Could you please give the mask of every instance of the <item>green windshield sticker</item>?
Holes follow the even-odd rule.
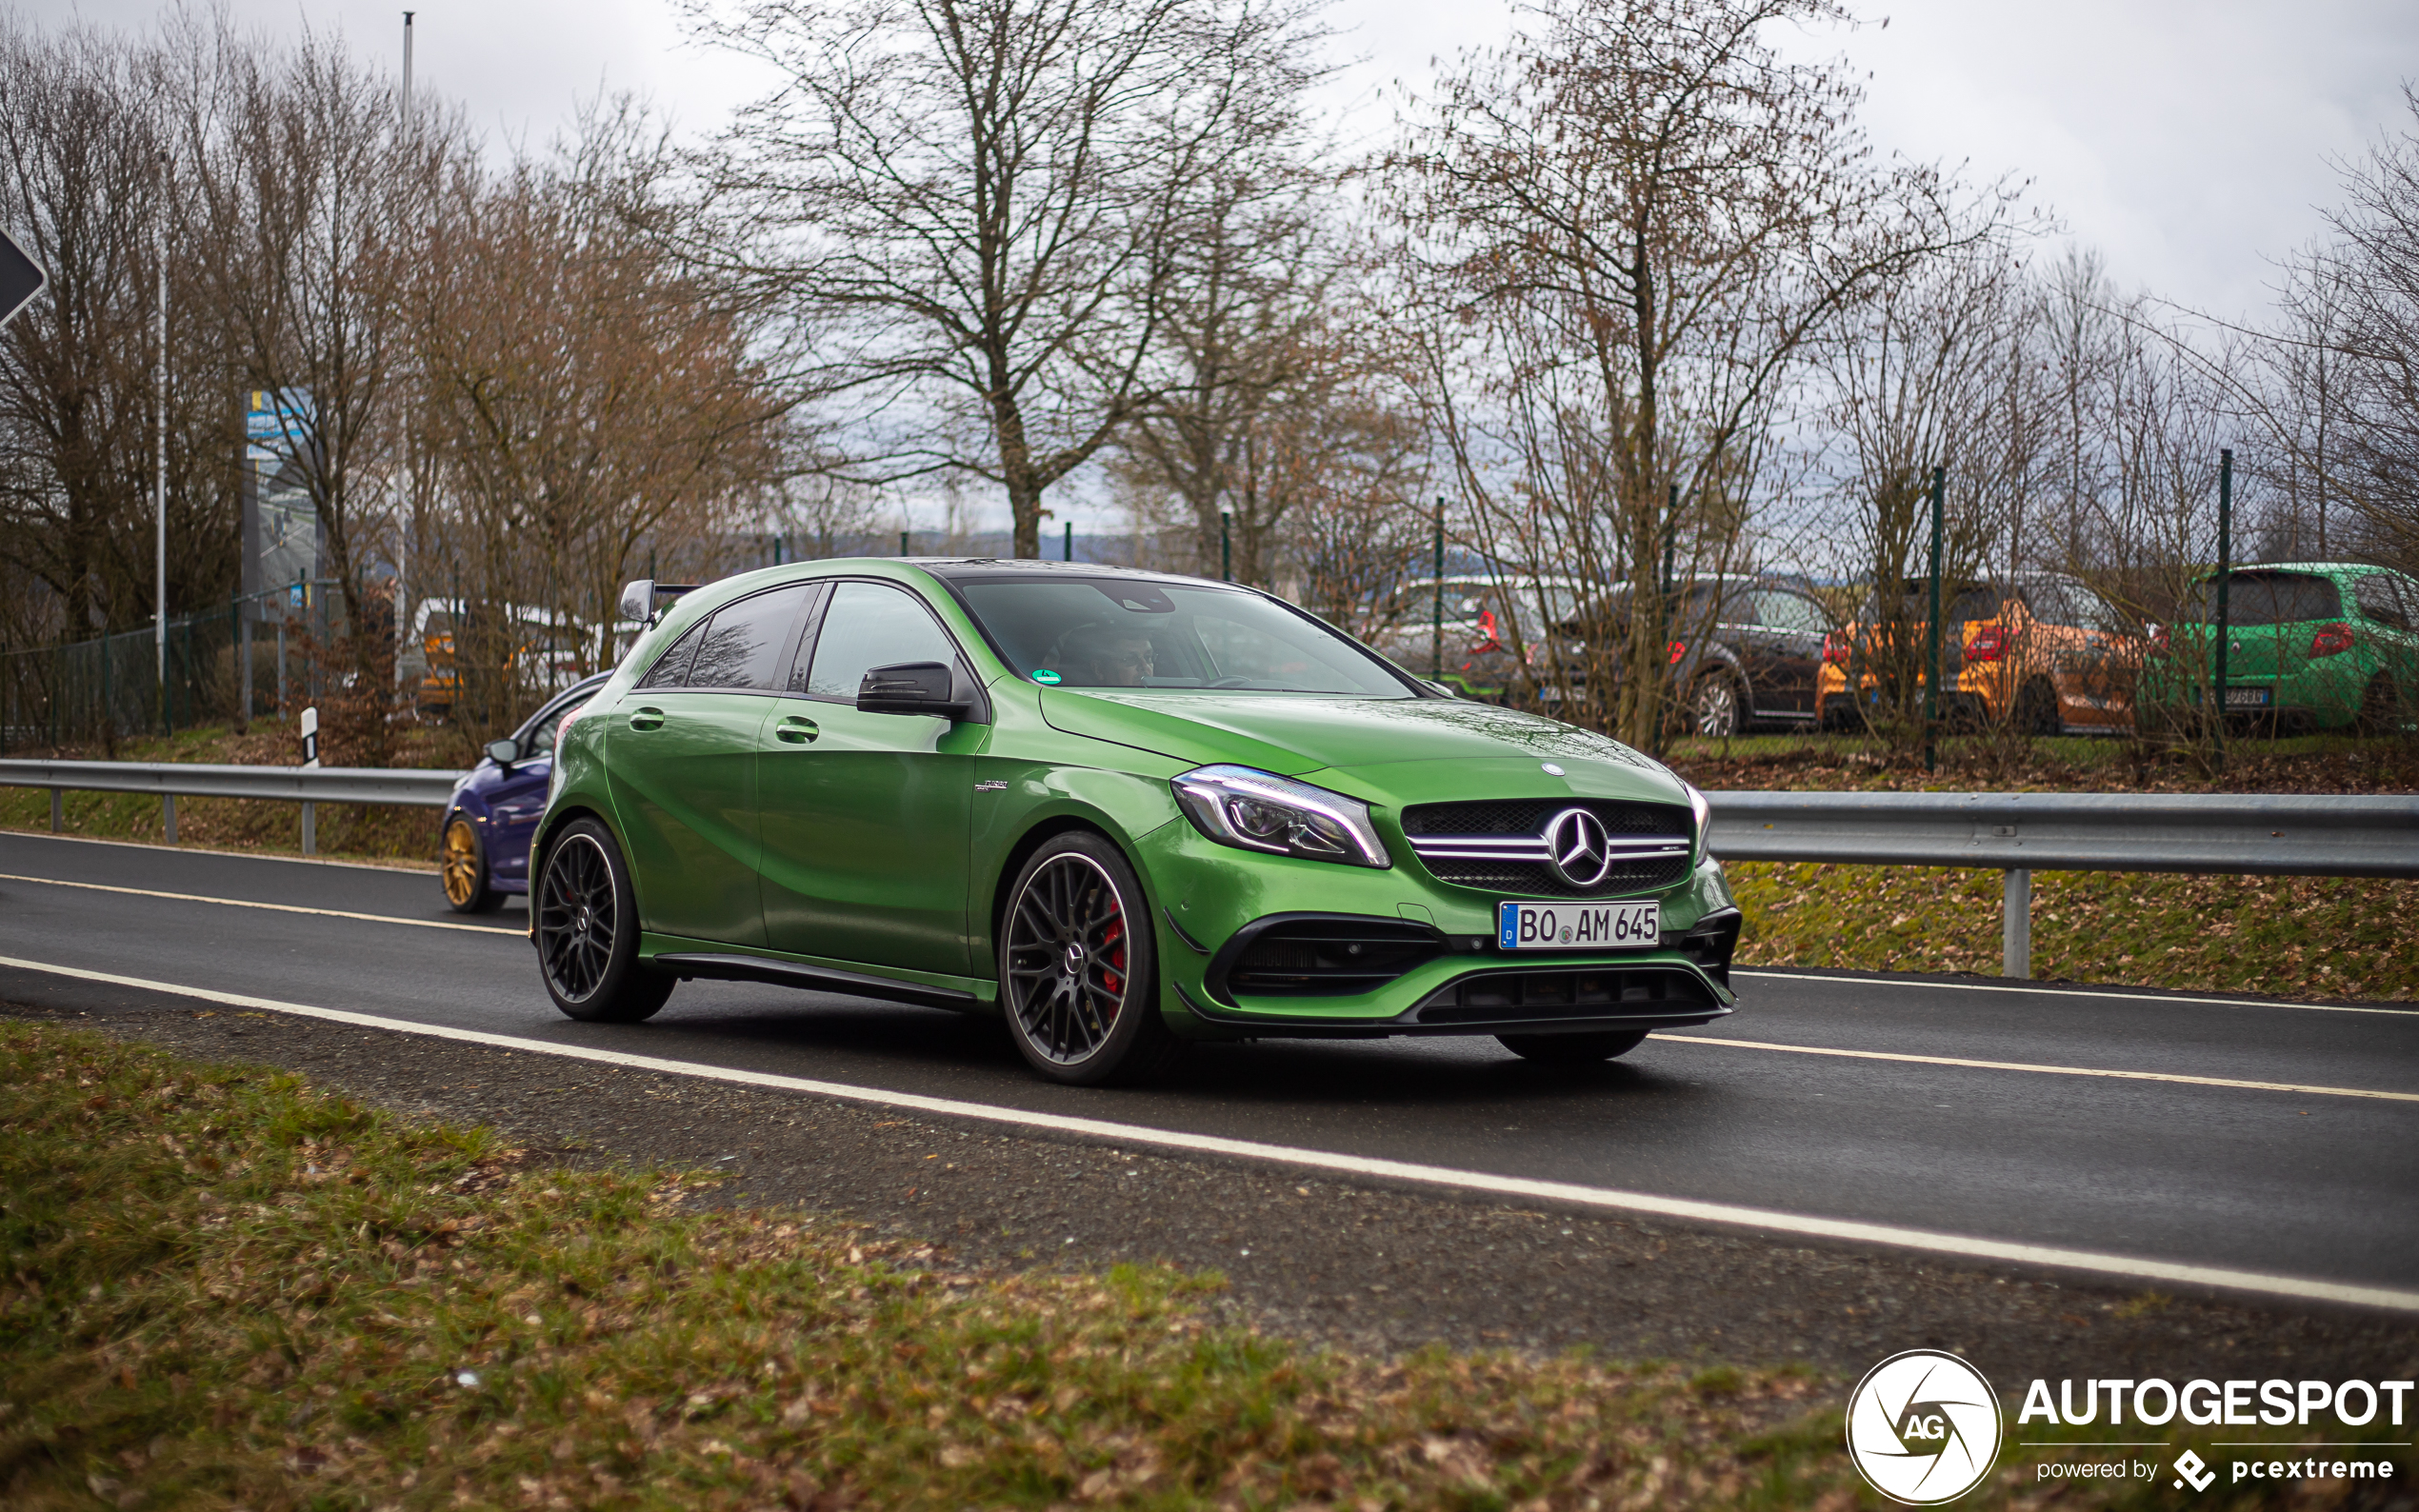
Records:
[[[1033,682],[1049,686],[1055,686],[1061,683],[1062,677],[1058,671],[1048,669],[1038,669],[1031,674]]]

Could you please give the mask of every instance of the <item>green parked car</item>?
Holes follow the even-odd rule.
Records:
[[[2256,564],[2234,569],[2227,577],[2227,661],[2223,707],[2235,720],[2284,732],[2356,728],[2374,734],[2408,728],[2419,706],[2419,580],[2368,564]],[[2144,706],[2197,710],[2216,678],[2216,573],[2198,582],[2172,627],[2155,636],[2144,674]]]
[[[1279,1036],[1492,1035],[1523,1057],[1577,1064],[1624,1054],[1655,1027],[1701,1024],[1730,1012],[1728,972],[1742,919],[1707,844],[1707,803],[1666,767],[1609,739],[1549,720],[1449,697],[1280,599],[1228,584],[1046,562],[843,560],[758,570],[681,597],[559,735],[550,798],[539,827],[532,934],[549,993],[571,1018],[627,1022],[650,1017],[681,979],[718,978],[777,983],[1001,1016],[1035,1071],[1086,1084],[1148,1074],[1186,1041]],[[655,589],[641,582],[625,600],[644,619]]]

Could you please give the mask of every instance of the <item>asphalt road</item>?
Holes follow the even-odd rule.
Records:
[[[1316,1044],[1280,1041],[1197,1049],[1164,1084],[1111,1092],[1059,1089],[1030,1078],[992,1025],[942,1012],[746,985],[687,984],[647,1025],[580,1025],[558,1016],[540,987],[519,905],[475,922],[447,913],[431,874],[0,834],[0,957],[527,1039],[1331,1152],[2010,1242],[2376,1287],[2419,1289],[2419,1005],[2355,1009],[1912,980],[1743,974],[1739,1013],[1710,1027],[1658,1037],[1621,1062],[1575,1074],[1537,1068],[1479,1039]],[[89,982],[0,965],[0,998],[37,1005],[102,1002]]]

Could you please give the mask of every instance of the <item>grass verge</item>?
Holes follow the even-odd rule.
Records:
[[[281,1508],[486,1506],[615,1507],[1188,1505],[1503,1506],[1524,1503],[1805,1505],[1847,1483],[1829,1433],[1758,1435],[1816,1404],[1820,1383],[1805,1372],[1616,1368],[1577,1356],[1544,1362],[1429,1352],[1385,1363],[1314,1351],[1210,1321],[1199,1303],[1221,1281],[1153,1267],[985,1278],[950,1273],[929,1247],[875,1243],[863,1231],[778,1213],[691,1208],[710,1175],[543,1167],[486,1133],[394,1120],[270,1071],[192,1064],[72,1030],[0,1024],[0,1169],[9,1283],[0,1308],[0,1501],[14,1508],[225,1506]]]
[[[1798,1370],[1612,1365],[1577,1352],[1548,1360],[1429,1349],[1389,1362],[1312,1349],[1217,1322],[1204,1305],[1222,1280],[1158,1267],[983,1277],[953,1272],[933,1249],[793,1214],[710,1207],[710,1173],[550,1167],[486,1132],[393,1118],[270,1070],[185,1061],[79,1030],[0,1021],[0,1487],[10,1509],[237,1507],[251,1509],[928,1507],[1455,1508],[1879,1507],[1842,1452],[1843,1384]],[[2092,1459],[2090,1443],[2028,1451],[2010,1443],[1994,1477],[1964,1506],[2342,1506],[2352,1484],[2322,1478],[2183,1496],[2155,1482],[2046,1478],[2037,1462]],[[2222,1465],[2211,1428],[2129,1452],[2163,1466],[2189,1444]],[[2014,1430],[2011,1391],[2008,1439],[2089,1440],[2092,1427]]]
[[[2037,872],[2033,876],[2031,967],[2036,979],[2285,996],[2419,1000],[2419,883],[2383,879]],[[1725,868],[1748,920],[1737,960],[1743,965],[1926,972],[1969,971],[1996,976],[2001,969],[2003,874],[1999,870],[1730,862]]]

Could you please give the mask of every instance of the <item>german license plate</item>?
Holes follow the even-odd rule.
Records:
[[[2226,689],[2225,706],[2230,707],[2265,707],[2269,704],[2270,689],[2264,686],[2229,686]]]
[[[1653,948],[1660,944],[1659,903],[1651,902],[1591,905],[1567,902],[1506,902],[1498,904],[1499,947],[1509,950],[1581,949],[1607,950]]]

